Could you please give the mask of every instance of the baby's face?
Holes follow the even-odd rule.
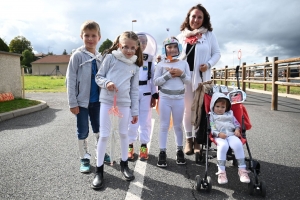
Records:
[[[217,102],[214,107],[214,113],[219,114],[217,115],[221,115],[225,113],[226,109],[226,103],[222,102]]]

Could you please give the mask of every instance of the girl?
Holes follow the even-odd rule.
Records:
[[[167,167],[166,158],[166,153],[167,137],[169,126],[171,113],[172,115],[173,121],[177,147],[176,162],[178,164],[184,164],[186,163],[182,149],[183,149],[183,137],[182,124],[184,109],[184,92],[185,94],[184,84],[190,83],[190,72],[189,67],[187,62],[183,60],[178,60],[177,58],[180,53],[181,47],[175,37],[171,37],[166,39],[163,44],[163,53],[166,57],[165,62],[161,62],[157,64],[155,71],[154,80],[154,84],[161,87],[159,94],[160,99],[159,102],[160,124],[159,141],[160,152],[157,164],[157,166],[162,167]]]
[[[98,153],[98,156],[96,168],[96,174],[92,183],[92,188],[99,189],[103,187],[103,160],[111,127],[111,123],[108,117],[108,110],[113,106],[114,93],[117,92],[117,105],[123,117],[119,119],[119,131],[121,146],[121,171],[125,179],[129,181],[133,180],[135,177],[128,167],[127,153],[128,143],[128,127],[129,117],[132,116],[132,121],[130,122],[134,124],[138,122],[139,104],[139,67],[142,66],[143,62],[142,52],[139,46],[138,36],[134,32],[128,31],[119,35],[109,50],[102,63],[101,67],[96,76],[96,83],[101,87],[100,100],[101,104],[100,113],[100,136],[97,149]]]

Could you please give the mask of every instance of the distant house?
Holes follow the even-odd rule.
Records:
[[[66,72],[67,68],[70,58],[71,55],[49,55],[35,61],[31,63],[32,65],[32,75],[66,75]]]

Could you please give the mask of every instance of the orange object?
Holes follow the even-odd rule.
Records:
[[[9,101],[14,100],[14,97],[12,93],[0,93],[0,102]]]

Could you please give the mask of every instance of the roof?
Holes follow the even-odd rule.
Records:
[[[70,59],[71,55],[50,55],[46,56],[31,63],[34,64],[41,64],[58,63],[68,63]]]
[[[0,54],[5,54],[14,56],[18,56],[21,57],[22,55],[23,54],[12,53],[10,52],[0,51]]]

